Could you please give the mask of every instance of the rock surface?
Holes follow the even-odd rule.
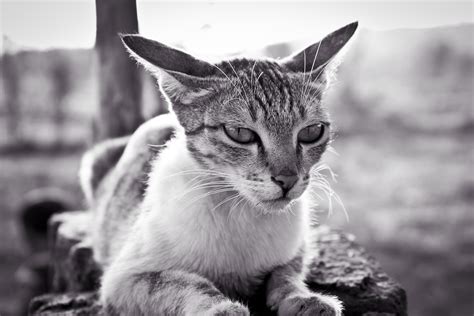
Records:
[[[377,262],[366,253],[364,249],[355,243],[352,236],[331,230],[326,227],[317,227],[316,234],[317,257],[311,265],[307,280],[309,287],[314,290],[338,296],[344,303],[345,309],[344,316],[373,316],[406,315],[406,296],[404,290],[393,280],[381,270]],[[102,315],[101,308],[97,301],[98,280],[101,273],[100,267],[94,262],[87,232],[90,215],[86,212],[71,212],[54,216],[50,224],[53,256],[54,260],[52,267],[54,272],[53,281],[53,289],[64,294],[48,294],[35,298],[30,305],[30,315]],[[255,315],[272,315],[261,306],[254,309]]]
[[[101,267],[93,260],[93,252],[88,234],[88,230],[91,220],[91,213],[78,211],[74,212],[63,213],[53,216],[49,223],[51,256],[54,259],[52,263],[53,276],[52,281],[52,290],[55,292],[73,292],[92,291],[97,289],[99,285],[99,280],[101,273]]]

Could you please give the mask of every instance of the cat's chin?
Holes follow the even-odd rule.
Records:
[[[293,199],[286,197],[284,198],[279,198],[271,200],[266,200],[259,202],[260,206],[265,213],[279,213],[284,212],[289,209],[290,204],[295,201]]]

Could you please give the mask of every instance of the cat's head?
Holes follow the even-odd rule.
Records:
[[[292,201],[300,197],[308,185],[311,169],[320,159],[330,141],[330,124],[328,114],[320,99],[327,86],[327,65],[353,35],[358,23],[352,23],[330,34],[319,42],[294,55],[281,60],[263,60],[235,59],[213,64],[197,59],[186,53],[137,35],[123,35],[122,40],[132,55],[159,79],[160,87],[169,100],[172,108],[185,132],[188,150],[201,165],[217,175],[223,175],[224,180],[250,202],[267,210],[282,210]]]

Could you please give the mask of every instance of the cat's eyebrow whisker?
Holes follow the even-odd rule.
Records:
[[[255,60],[253,65],[251,69],[251,78],[250,83],[252,88],[252,92],[255,96],[256,88],[256,84],[259,80],[263,73],[263,71],[262,70],[258,76],[255,76],[255,72],[254,71],[257,61],[258,60]]]
[[[231,98],[222,103],[222,105],[225,105],[232,101],[236,100],[240,101],[244,103],[246,103],[245,100],[244,100],[241,98]]]
[[[321,68],[314,79],[311,78],[311,74],[309,75],[309,79],[307,80],[307,84],[305,85],[305,89],[303,97],[305,103],[314,101],[319,96],[320,96],[323,91],[323,89],[318,89],[315,93],[311,93],[311,91],[308,87],[313,83],[317,82],[317,81],[325,70],[326,65],[325,65],[321,67]]]
[[[219,70],[232,84],[232,80],[230,78],[221,68],[214,64],[211,65],[213,66]]]
[[[301,91],[300,93],[302,97],[304,94],[303,92],[304,90],[306,78],[306,50],[303,50],[303,55],[304,63],[303,68],[304,66],[303,77],[303,84],[301,86]]]
[[[330,58],[324,63],[320,66],[319,65],[320,69],[317,75],[314,79],[310,79],[307,84],[303,83],[303,86],[308,86],[312,82],[316,82],[324,72],[325,71],[327,66],[337,57],[333,56]],[[313,93],[314,94],[305,93],[303,98],[304,102],[311,102],[321,96],[322,92],[324,92],[324,89],[318,89],[317,92]],[[316,52],[319,52],[319,48],[318,46],[318,51]],[[308,97],[310,97],[309,101]],[[311,73],[310,76],[311,78]]]
[[[335,56],[330,57],[325,63],[320,66],[320,70],[317,75],[316,78],[311,80],[310,82],[316,82],[324,72],[325,71],[327,66],[337,57]],[[321,95],[324,90],[323,89],[319,89],[317,92],[311,95],[311,99],[308,101],[312,102],[313,101]],[[305,103],[307,100],[307,95],[305,98]],[[319,52],[319,48],[318,46],[318,50]]]
[[[236,90],[240,91],[241,96],[243,96],[242,93],[243,90],[245,94],[245,91],[242,83],[230,61],[228,61],[228,62],[232,69],[235,74],[236,74],[237,78],[240,82],[242,89],[240,89],[237,87],[236,86],[231,79],[221,68],[214,64],[212,65],[216,68],[224,75]],[[246,97],[247,101],[242,98],[239,100],[241,100],[249,106],[249,100],[247,96]]]
[[[321,48],[321,43],[322,43],[324,39],[319,42],[317,50],[315,55],[313,59],[312,65],[310,71],[308,72],[309,76],[309,79],[307,83],[310,83],[311,81],[311,74],[313,70],[315,63],[319,54],[320,46]],[[305,86],[304,94],[308,93],[307,92],[307,89],[308,85],[304,83],[303,85]],[[305,72],[303,79],[305,79],[306,74]],[[306,60],[304,66],[304,68],[306,65]],[[304,57],[306,56],[305,54]]]
[[[257,60],[255,60],[253,65],[251,69],[251,83],[253,86],[254,71],[255,65],[256,67]]]
[[[231,61],[227,61],[227,62],[236,76],[238,81],[240,82],[241,88],[241,92],[243,92],[247,101],[247,106],[251,107],[250,106],[250,102],[249,99],[245,90],[246,90],[240,78],[232,64]]]
[[[231,84],[233,86],[237,89],[238,89],[235,85],[232,80],[221,68],[214,64],[211,65],[213,66],[219,70],[227,79]]]
[[[214,64],[211,65],[213,66],[219,70],[227,79],[230,83],[236,90],[240,91],[241,97],[242,95],[242,89],[237,88],[233,81],[221,68]],[[249,106],[249,104],[248,97],[246,102],[243,98],[239,98],[239,100],[243,101],[245,103]],[[229,60],[229,63],[232,68],[235,74],[235,71],[232,66],[232,65]],[[242,87],[243,89],[243,86],[241,82]],[[239,79],[237,75],[237,79]]]

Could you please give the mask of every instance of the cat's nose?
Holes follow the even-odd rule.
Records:
[[[298,180],[298,176],[295,174],[288,175],[280,174],[280,175],[273,177],[272,175],[271,179],[272,181],[282,188],[284,193],[286,194],[295,184]]]

